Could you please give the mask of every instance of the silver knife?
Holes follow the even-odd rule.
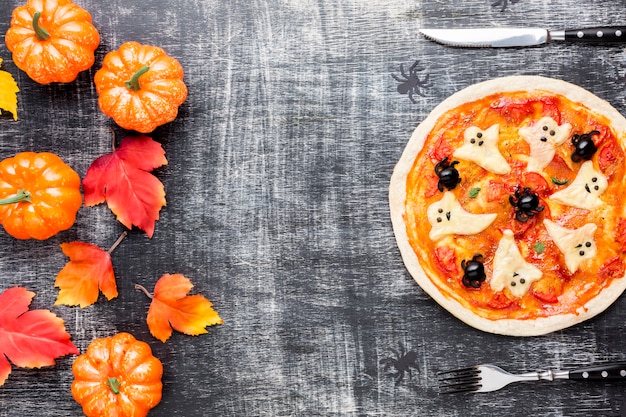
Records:
[[[427,38],[446,45],[461,47],[514,47],[539,45],[554,41],[564,41],[594,43],[626,43],[626,26],[606,26],[590,28],[559,30],[554,31],[541,28],[477,28],[455,29],[420,29],[419,31]]]

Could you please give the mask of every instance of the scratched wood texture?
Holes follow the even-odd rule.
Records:
[[[120,297],[82,309],[55,305],[54,277],[67,261],[58,244],[79,239],[107,249],[124,229],[105,206],[81,209],[75,227],[46,241],[18,241],[0,232],[0,291],[18,284],[38,293],[31,307],[49,309],[63,318],[76,346],[83,352],[92,340],[126,330],[148,343],[165,365],[163,400],[150,416],[616,416],[625,415],[626,386],[618,384],[585,385],[565,382],[519,385],[495,393],[471,396],[440,396],[436,388],[437,370],[483,362],[495,362],[516,371],[581,364],[596,360],[625,359],[626,298],[620,299],[601,316],[572,328],[534,339],[494,336],[469,328],[434,303],[409,277],[397,249],[388,214],[387,191],[391,172],[415,126],[445,97],[473,83],[500,76],[526,74],[550,76],[579,84],[626,112],[626,55],[622,47],[553,45],[523,49],[452,49],[423,40],[416,31],[421,26],[539,25],[555,29],[573,25],[618,24],[626,20],[625,3],[608,0],[590,2],[535,0],[152,0],[76,0],[92,14],[102,38],[94,68],[67,85],[37,85],[16,68],[3,42],[0,49],[3,66],[19,83],[19,122],[4,113],[0,118],[0,158],[26,150],[56,152],[83,176],[93,159],[111,150],[111,127],[121,138],[125,133],[99,112],[92,79],[105,53],[130,40],[161,46],[185,67],[189,96],[176,121],[156,130],[152,136],[163,145],[170,164],[154,172],[164,184],[168,197],[152,240],[134,229],[113,255]],[[165,273],[183,273],[196,284],[194,291],[211,299],[225,323],[196,338],[177,334],[164,344],[150,336],[145,321],[149,300],[133,288],[136,282],[150,288]],[[0,416],[82,416],[70,393],[72,356],[59,359],[57,366],[37,370],[16,368],[0,391]],[[394,77],[417,61],[421,85],[412,97],[398,92]],[[22,1],[1,0],[0,5],[0,34],[7,32],[11,10]],[[412,366],[399,373],[390,361],[405,353]]]

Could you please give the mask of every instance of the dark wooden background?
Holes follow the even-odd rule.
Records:
[[[38,293],[31,307],[49,309],[63,318],[76,346],[83,352],[93,339],[125,330],[150,344],[165,366],[163,400],[150,416],[624,416],[626,385],[560,382],[517,385],[495,393],[466,396],[440,396],[436,388],[437,370],[484,362],[494,362],[515,371],[583,364],[599,360],[626,359],[626,297],[619,300],[602,315],[580,325],[542,337],[518,338],[491,335],[469,328],[438,306],[415,284],[403,266],[389,220],[387,191],[391,172],[415,126],[443,99],[469,84],[506,75],[529,74],[553,77],[579,84],[626,112],[626,54],[623,47],[554,44],[527,49],[456,49],[434,44],[420,37],[418,27],[535,25],[556,29],[575,25],[620,24],[626,21],[626,6],[622,1],[476,0],[153,0],[77,0],[91,13],[102,38],[94,68],[67,85],[38,85],[16,68],[3,41],[0,46],[3,69],[14,75],[20,87],[18,122],[5,112],[0,118],[0,159],[28,150],[56,152],[83,177],[92,160],[111,150],[111,127],[121,137],[125,134],[98,110],[92,79],[105,54],[129,39],[160,46],[183,63],[190,94],[176,121],[156,130],[152,137],[163,145],[170,164],[154,172],[165,185],[168,200],[151,240],[135,229],[112,255],[120,297],[84,309],[55,305],[54,277],[67,261],[58,244],[79,239],[107,249],[124,229],[105,206],[81,209],[75,227],[46,241],[18,241],[0,231],[0,291],[18,284]],[[165,273],[182,273],[196,284],[194,291],[210,298],[225,323],[195,338],[176,333],[165,344],[151,337],[145,322],[149,299],[132,287],[138,282],[149,288]],[[15,368],[0,391],[0,416],[80,416],[82,411],[70,394],[72,356],[61,358],[56,366],[37,370]],[[399,92],[393,76],[418,61],[422,85],[413,101]],[[403,350],[416,354],[415,366],[401,381],[380,363]],[[11,11],[23,1],[0,1],[0,35],[8,29]]]

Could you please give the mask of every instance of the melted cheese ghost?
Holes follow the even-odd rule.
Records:
[[[505,230],[494,256],[492,277],[490,281],[490,287],[495,291],[501,291],[506,287],[513,296],[520,298],[528,292],[532,283],[538,280],[542,277],[542,272],[535,266],[525,261],[515,243],[513,232],[510,230]]]
[[[594,234],[597,227],[594,223],[588,223],[577,229],[567,229],[547,219],[543,220],[548,233],[564,256],[566,265],[570,273],[575,273],[578,269],[581,263],[587,259],[593,258],[596,255],[597,249],[594,239]]]
[[[438,240],[447,235],[457,234],[462,235],[471,235],[479,233],[486,229],[496,218],[498,214],[473,214],[464,210],[452,192],[446,191],[441,200],[430,205],[427,210],[427,217],[432,227],[429,236],[432,240]]]
[[[549,117],[544,117],[529,127],[520,128],[519,132],[520,136],[530,145],[530,155],[526,171],[539,172],[549,164],[554,157],[556,148],[568,139],[572,130],[572,126],[568,123],[559,126],[558,123]]]
[[[506,160],[500,153],[497,145],[499,138],[499,125],[495,124],[484,131],[475,126],[470,127],[464,131],[464,142],[462,146],[454,151],[453,156],[456,158],[473,162],[486,170],[500,175],[509,173],[511,169]]]
[[[605,203],[598,197],[605,192],[608,186],[608,182],[605,176],[594,169],[592,161],[585,161],[581,166],[575,179],[568,187],[553,194],[548,198],[568,206],[590,210],[597,209]]]

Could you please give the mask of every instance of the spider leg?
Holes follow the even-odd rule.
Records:
[[[393,359],[389,358],[384,358],[386,359],[383,359],[379,362],[382,366],[383,364],[383,371],[385,372],[389,370],[392,366],[395,367],[397,361]]]
[[[404,76],[407,80],[411,77],[405,72],[403,64],[401,62],[400,67],[400,71],[403,77]]]
[[[521,211],[517,211],[516,214],[516,219],[521,222],[527,222],[529,219],[529,215]]]
[[[411,66],[409,69],[409,72],[412,73],[416,72],[417,71],[421,71],[422,69],[423,68],[418,68],[419,62],[420,61],[415,61]]]
[[[412,90],[410,90],[408,94],[410,100],[413,104],[417,104],[417,100],[415,100],[414,95],[414,91]]]
[[[398,372],[397,378],[395,384],[397,386],[403,381],[404,377],[404,372]]]
[[[430,74],[426,74],[423,80],[420,80],[419,85],[422,87],[430,87],[429,80]]]
[[[397,81],[403,83],[408,81],[408,79],[406,76],[405,79],[403,79],[396,75],[392,73],[391,76]]]

